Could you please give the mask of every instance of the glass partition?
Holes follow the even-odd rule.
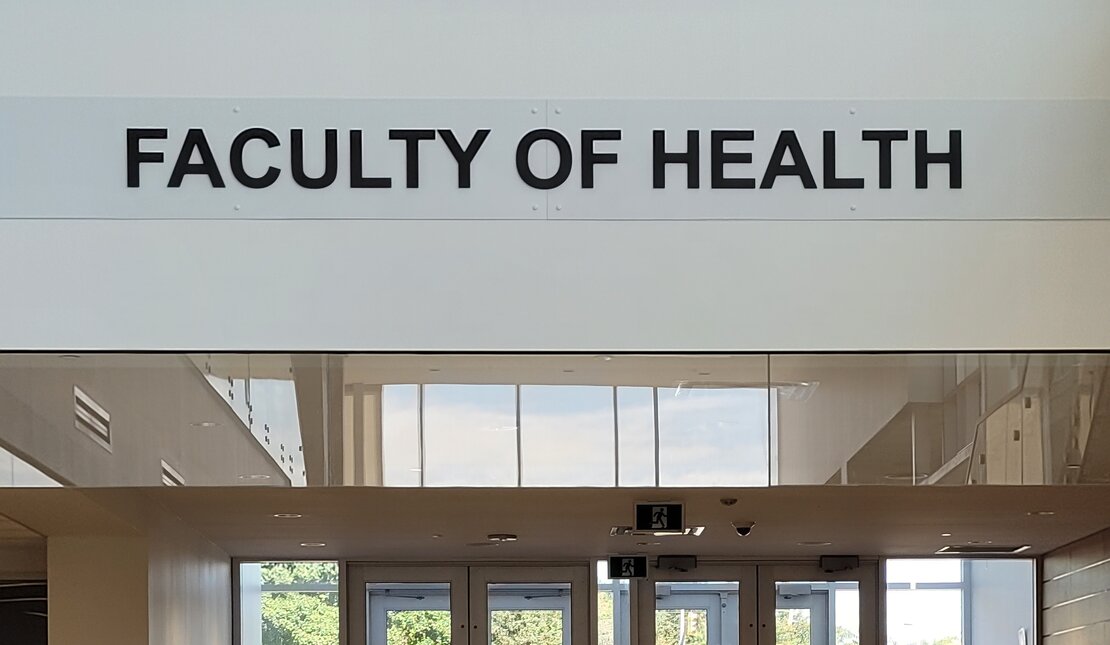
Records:
[[[1110,404],[1107,354],[995,353],[723,355],[463,354],[0,354],[0,485],[145,486],[459,486],[730,487],[788,485],[868,485],[917,486],[1110,484]]]

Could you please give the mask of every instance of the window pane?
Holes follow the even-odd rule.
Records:
[[[382,390],[382,441],[383,485],[388,486],[419,486],[420,482],[418,385],[383,385]]]
[[[966,643],[996,643],[1016,642],[1018,634],[1023,631],[1032,639],[1036,611],[1034,601],[1035,569],[1033,560],[1005,559],[979,560],[887,560],[887,628],[889,645],[920,642],[959,645]]]
[[[243,563],[240,568],[241,632],[243,645],[327,645],[339,643],[339,614],[338,563],[333,562],[267,562]]]
[[[620,460],[620,486],[655,486],[655,417],[653,389],[648,387],[617,387],[617,400],[618,446]]]
[[[598,589],[598,608],[597,623],[598,645],[629,645],[631,616],[630,597],[630,580],[613,580],[608,578],[608,561],[599,561],[597,567]]]
[[[614,482],[614,404],[612,387],[592,386],[533,385],[521,387],[521,422],[523,461],[523,486],[612,486]]]
[[[739,645],[739,583],[735,581],[678,581],[655,583],[656,596],[655,627],[657,645]]]
[[[426,385],[424,391],[425,483],[430,486],[517,486],[517,467],[516,387],[511,385]]]
[[[488,584],[489,630],[489,645],[569,645],[570,605],[571,584],[567,583],[531,583],[527,584]]]
[[[768,394],[767,389],[751,388],[660,388],[658,392],[660,451],[660,484],[665,486],[769,486],[768,439],[769,435]]]
[[[366,585],[367,595],[367,633],[370,645],[450,645],[452,629],[449,583],[424,582],[420,583],[370,583]]]
[[[963,560],[955,559],[906,559],[888,560],[886,565],[887,583],[959,583],[962,579]]]

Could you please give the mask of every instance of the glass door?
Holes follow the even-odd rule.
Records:
[[[876,624],[873,613],[876,607],[877,569],[875,563],[863,563],[858,570],[827,572],[815,566],[759,566],[759,616],[761,645],[877,645]]]
[[[638,603],[639,641],[640,645],[756,645],[756,568],[748,566],[701,565],[694,571],[653,570],[651,579],[636,581],[636,594]]]
[[[351,565],[348,570],[348,620],[349,644],[358,645],[468,645],[469,631],[467,569],[463,567],[399,567],[368,565]]]
[[[470,569],[470,605],[471,625],[470,645],[586,645],[589,641],[589,569],[585,566],[562,566],[558,567],[483,567]]]

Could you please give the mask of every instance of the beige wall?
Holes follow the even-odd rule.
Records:
[[[806,400],[778,399],[779,482],[786,484],[823,484],[855,453],[910,401],[909,370],[906,356],[787,356],[774,356],[771,365],[771,381],[776,382],[805,381],[816,384]]]
[[[42,580],[46,578],[47,572],[47,553],[45,540],[40,538],[29,538],[25,539],[6,539],[0,540],[0,580]]]
[[[1044,635],[1044,645],[1104,645],[1110,642],[1110,529],[1050,553],[1044,560],[1042,603],[1042,631]]]
[[[230,557],[223,551],[175,519],[168,519],[151,539],[149,553],[149,643],[161,645],[230,645],[232,628],[231,609],[232,578]]]
[[[161,463],[164,459],[191,485],[234,485],[241,474],[269,474],[271,483],[289,483],[285,475],[229,407],[218,396],[191,363],[177,355],[86,355],[70,362],[51,355],[0,355],[0,443],[54,476],[79,486],[161,486]],[[77,385],[111,414],[112,443],[110,452],[74,426],[73,386]],[[199,428],[191,424],[206,421],[218,422],[218,428]]]
[[[140,537],[60,536],[48,538],[48,572],[49,642],[53,645],[146,645],[148,641],[148,581],[147,542]]]
[[[159,511],[146,515],[147,525],[141,535],[97,536],[73,535],[48,537],[49,631],[51,645],[231,645],[231,565],[230,556],[169,514]]]

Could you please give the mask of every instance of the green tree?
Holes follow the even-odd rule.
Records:
[[[656,610],[656,645],[707,645],[708,632],[707,625],[707,612],[702,610],[678,609]]]
[[[387,611],[387,644],[392,645],[450,645],[451,637],[451,616],[449,611],[436,610],[408,610],[404,611]]]
[[[338,593],[302,592],[267,592],[262,597],[262,645],[339,645],[339,604]],[[271,562],[262,564],[262,581],[264,585],[288,585],[314,583],[338,584],[338,567],[336,563],[318,562]]]
[[[563,613],[558,610],[506,610],[491,612],[491,645],[563,645]]]

